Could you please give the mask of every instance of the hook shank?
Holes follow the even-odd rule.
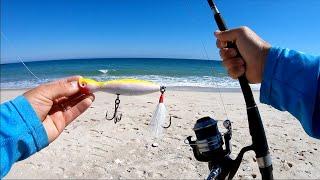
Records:
[[[114,112],[112,118],[108,118],[108,113],[107,111],[105,116],[106,120],[114,120],[114,122],[115,124],[121,120],[122,116],[122,114],[118,114],[119,104],[120,106],[120,102],[119,95],[121,94],[117,94],[117,98],[115,100],[115,105]]]

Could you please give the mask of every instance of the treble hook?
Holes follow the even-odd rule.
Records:
[[[118,110],[120,102],[119,95],[121,94],[117,94],[117,97],[115,101],[115,106],[114,113],[112,118],[108,118],[107,115],[108,117],[108,113],[107,111],[105,116],[106,120],[113,120],[114,118],[114,122],[115,124],[121,120],[122,116],[122,114],[119,114],[118,116]]]

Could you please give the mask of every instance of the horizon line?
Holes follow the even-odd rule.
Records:
[[[178,58],[162,57],[156,58],[158,57],[150,57],[152,58],[146,57],[95,57],[85,58],[81,57],[83,58],[67,58],[53,59],[35,60],[23,60],[23,62],[38,62],[55,61],[61,61],[66,60],[64,61],[73,60],[96,59],[167,59],[184,60],[191,60],[208,61],[220,61],[222,60],[209,59],[205,59],[187,58]],[[0,59],[0,63],[1,65],[8,64],[13,64],[22,63],[22,62],[18,60],[13,62],[9,62],[3,63],[1,62],[2,60]]]

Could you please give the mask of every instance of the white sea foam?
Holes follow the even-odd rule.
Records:
[[[108,69],[100,69],[102,70],[97,70],[100,72],[104,74],[107,74],[108,73]]]
[[[1,89],[17,89],[32,88],[41,84],[51,81],[55,80],[57,79],[40,79],[38,80],[23,80],[17,81],[5,82],[1,82],[0,85]]]

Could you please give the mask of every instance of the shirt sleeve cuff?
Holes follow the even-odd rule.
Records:
[[[38,152],[49,144],[48,137],[45,129],[41,121],[38,117],[32,106],[24,96],[18,96],[18,97],[11,101],[17,110],[23,121],[26,125],[30,131],[33,137],[35,143],[37,147],[36,146]]]
[[[282,51],[282,49],[278,47],[271,47],[269,51],[265,64],[263,76],[263,78],[260,89],[260,102],[267,104],[270,104],[270,98],[272,86],[272,82],[274,71],[276,68],[278,61],[280,55]]]

